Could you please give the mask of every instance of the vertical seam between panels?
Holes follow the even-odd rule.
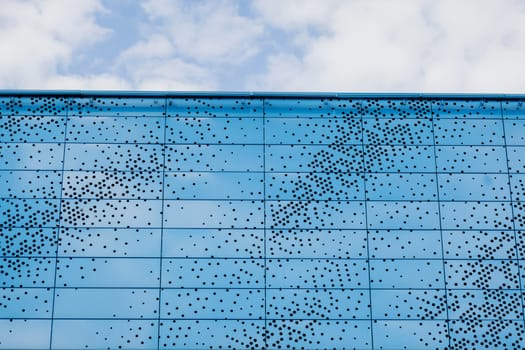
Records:
[[[450,323],[449,314],[448,297],[446,273],[445,255],[443,237],[442,219],[441,210],[440,194],[439,183],[438,168],[437,159],[437,146],[436,142],[435,131],[434,114],[432,106],[432,100],[429,101],[430,109],[430,119],[432,128],[433,148],[435,171],[436,190],[437,200],[439,227],[441,247],[442,260],[443,276],[443,284],[445,301],[446,315],[446,320],[448,344],[448,348],[451,349],[451,342]]]
[[[364,111],[361,100],[359,104],[359,114],[361,129],[361,137],[362,159],[362,170],[364,193],[364,202],[365,224],[366,242],[367,250],[368,282],[369,304],[370,329],[371,341],[371,349],[374,349],[373,319],[372,306],[372,300],[371,275],[370,252],[370,233],[368,225],[368,212],[367,208],[368,204],[367,197],[367,185],[366,185],[369,172],[366,167],[364,124],[363,117],[364,119]]]
[[[265,98],[262,98],[263,128],[262,133],[263,131],[263,247],[264,269],[264,329],[263,336],[264,349],[267,349],[268,330],[267,323],[267,246],[267,231],[266,208],[266,142],[266,127]]]
[[[165,171],[166,163],[165,165],[166,145],[166,137],[167,115],[167,107],[168,99],[166,96],[164,99],[164,118],[163,131],[162,154],[162,159],[161,179],[162,183],[161,196],[161,215],[160,244],[159,267],[159,280],[158,303],[157,334],[157,348],[160,349],[161,329],[161,307],[162,287],[163,251],[164,218],[164,214],[165,208],[164,202],[165,194],[164,196],[165,184]]]
[[[64,180],[65,158],[66,148],[67,134],[67,130],[69,115],[69,111],[70,97],[65,97],[64,99],[66,106],[66,110],[64,132],[63,146],[62,163],[61,174],[59,203],[58,222],[56,234],[55,249],[55,260],[54,277],[52,293],[52,306],[51,321],[50,332],[49,349],[51,350],[52,348],[53,332],[54,322],[55,304],[56,286],[58,270],[58,261],[60,238],[60,232],[62,228],[62,204],[63,200]]]
[[[514,212],[513,194],[512,189],[511,182],[510,167],[507,146],[506,138],[505,121],[503,113],[503,107],[501,99],[500,101],[500,110],[503,133],[504,146],[506,159],[506,165],[507,179],[509,191],[511,212],[511,217],[512,227],[514,235],[514,242],[516,258],[517,266],[520,295],[521,307],[522,311],[521,311],[524,329],[525,331],[525,308],[523,300],[522,284],[521,279],[520,256],[515,220],[516,222],[516,218]]]

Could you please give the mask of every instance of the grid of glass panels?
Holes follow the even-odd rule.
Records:
[[[524,348],[525,340],[522,282],[525,269],[525,106],[520,99],[398,98],[334,98],[255,96],[84,96],[64,95],[0,96],[0,349],[402,349]]]

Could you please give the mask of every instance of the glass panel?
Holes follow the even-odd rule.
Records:
[[[234,257],[257,258],[263,258],[264,240],[264,230],[246,229],[217,229],[208,228],[204,229],[163,229],[163,257],[186,257],[190,258],[195,257]]]
[[[435,117],[445,119],[501,119],[501,108],[500,101],[496,100],[491,100],[475,99],[470,100],[458,99],[451,99],[447,98],[434,101],[432,104],[432,110]]]
[[[123,349],[153,349],[157,347],[158,321],[153,320],[55,320],[53,326],[52,348],[57,349],[69,350],[72,349]]]
[[[61,184],[62,180],[62,173],[59,171],[37,171],[33,172],[27,171],[0,171],[0,197],[7,198],[50,198],[55,199],[60,197]]]
[[[443,262],[440,260],[422,260],[384,259],[382,260],[374,260],[370,261],[371,288],[409,289],[416,288],[425,288],[429,289],[444,288],[443,267]]]
[[[373,304],[373,317],[376,319],[399,320],[407,319],[426,320],[432,320],[439,319],[446,320],[447,316],[447,311],[446,296],[444,290],[372,290],[371,293]]]
[[[519,348],[523,346],[523,337],[525,334],[525,329],[522,321],[497,320],[487,321],[471,320],[469,321],[454,321],[450,322],[450,329],[451,343],[456,344],[462,347],[487,348],[498,347],[511,349],[512,348]]]
[[[295,146],[274,145],[266,147],[266,170],[270,172],[362,172],[362,146],[348,146],[344,145],[338,146]]]
[[[448,292],[449,308],[449,316],[451,319],[472,320],[493,319],[497,319],[501,318],[522,320],[523,315],[521,301],[521,294],[519,291],[505,290],[452,290]]]
[[[443,231],[444,251],[445,259],[453,259],[457,258],[464,259],[516,259],[516,252],[514,231]]]
[[[21,319],[26,318],[50,318],[52,314],[53,300],[53,292],[51,288],[0,288],[0,307],[2,318],[7,314],[11,318]],[[3,338],[5,333],[0,332]],[[2,344],[0,341],[0,347]]]
[[[346,173],[326,173],[316,172],[314,173],[272,173],[267,175],[265,179],[266,193],[266,199],[297,200],[364,200],[364,184],[363,175]],[[314,191],[312,186],[316,186]]]
[[[155,171],[128,171],[124,172],[110,171],[65,171],[63,175],[63,184],[62,198],[81,199],[162,199],[162,173]]]
[[[371,349],[370,321],[351,321],[347,320],[339,321],[288,321],[274,320],[268,322],[267,326],[269,334],[267,341],[269,347],[274,348],[299,348],[310,349],[313,343],[316,348],[320,348],[327,349],[331,348],[340,349],[346,348],[359,349]]]
[[[507,173],[505,148],[501,147],[481,146],[442,146],[436,148],[436,154],[437,170],[445,172],[470,173],[482,172],[497,173]]]
[[[162,201],[158,200],[84,200],[62,199],[62,225],[65,227],[126,227],[160,227],[162,214]]]
[[[432,258],[441,258],[441,232],[438,230],[431,231],[411,230],[374,230],[369,232],[369,250],[371,258],[393,259],[409,259]]]
[[[165,205],[164,228],[202,228],[206,227],[213,228],[252,228],[263,227],[264,221],[264,214],[263,201],[250,201],[246,200],[238,201],[214,201],[198,200],[194,201],[188,200],[164,200]]]
[[[263,112],[262,99],[258,98],[241,97],[237,98],[221,97],[214,98],[202,96],[203,97],[171,98],[167,98],[167,113],[169,117],[255,117],[263,117]]]
[[[264,286],[264,261],[260,259],[173,259],[163,259],[162,287],[179,288],[231,288],[235,287],[250,288],[260,288]]]
[[[55,257],[56,255],[57,228],[44,228],[22,227],[17,228],[9,227],[0,228],[0,236],[2,239],[2,244],[0,247],[0,255],[8,257],[28,257],[32,256],[51,257]]]
[[[505,134],[505,141],[507,145],[516,145],[525,146],[525,120],[504,120]]]
[[[440,203],[441,217],[441,224],[443,229],[513,229],[511,214],[511,208],[510,203],[486,202],[450,202]]]
[[[231,173],[211,172],[182,172],[177,173],[166,173],[164,185],[164,199],[226,199],[264,199],[264,174],[260,173],[247,173],[235,172]]]
[[[266,232],[267,242],[266,248],[268,257],[279,258],[366,258],[367,254],[367,235],[365,230],[317,229],[283,229],[279,230],[269,230]]]
[[[183,144],[263,144],[263,125],[262,118],[254,118],[240,117],[238,118],[167,118],[166,123],[166,143]]]
[[[375,119],[366,119],[363,121],[364,131],[364,143],[372,145],[433,145],[432,124],[430,120],[420,119],[403,119],[377,118]]]
[[[295,97],[293,98],[269,98],[264,100],[264,115],[268,118],[282,117],[293,118],[313,117],[318,118],[330,118],[334,117],[341,118],[359,118],[361,109],[362,100],[358,99],[348,99],[328,98],[324,99]]]
[[[518,262],[511,260],[445,260],[446,280],[447,289],[463,289],[467,288],[478,289],[519,289]]]
[[[0,114],[10,116],[15,115],[38,116],[47,116],[60,115],[65,116],[67,113],[67,102],[69,98],[64,96],[56,96],[58,97],[41,95],[36,95],[34,96],[16,96],[0,98]]]
[[[51,331],[51,320],[26,320],[20,319],[14,320],[0,319],[0,333],[2,337],[0,341],[0,349],[10,350],[15,349],[48,349],[49,347]]]
[[[267,314],[270,319],[298,320],[343,319],[370,319],[369,294],[368,290],[320,289],[288,289],[280,290],[273,289],[267,291]]]
[[[53,199],[0,199],[0,228],[43,227],[56,227],[59,221],[60,201]]]
[[[131,145],[109,144],[68,144],[66,147],[65,164],[64,166],[66,170],[74,170],[78,171],[93,170],[130,170],[139,171],[143,170],[154,171],[162,171],[162,147],[158,145]]]
[[[436,175],[432,174],[415,174],[375,173],[375,174],[366,174],[367,200],[433,200],[437,199]]]
[[[3,276],[0,280],[0,287],[54,287],[55,265],[55,258],[50,258],[30,257],[28,258],[4,258],[0,260],[0,276]]]
[[[169,349],[185,349],[189,350],[200,349],[233,349],[238,348],[242,349],[259,348],[265,343],[264,338],[265,321],[241,320],[162,320],[160,326],[160,348]]]
[[[266,209],[267,213],[266,224],[271,228],[309,228],[307,229],[320,228],[324,229],[331,228],[356,229],[365,228],[365,207],[363,202],[323,201],[310,202],[306,201],[266,201]]]
[[[368,287],[368,271],[367,262],[363,260],[313,259],[268,259],[266,263],[267,269],[266,283],[268,288],[356,288]]]
[[[139,97],[74,97],[70,99],[69,108],[69,116],[81,116],[85,115],[104,116],[140,116],[144,117],[157,116],[163,116],[165,112],[166,99],[162,97],[146,97],[143,96]]]
[[[430,348],[435,349],[446,349],[448,346],[448,338],[447,323],[443,321],[381,321],[374,321],[373,327],[374,339],[374,346],[380,349],[404,349],[417,350]]]
[[[503,111],[502,111],[504,120],[505,119],[525,119],[525,104],[523,100],[516,100],[514,99],[510,100],[511,99],[502,101],[502,105]]]
[[[504,145],[503,130],[501,120],[439,120],[439,119],[435,121],[435,139],[437,145]]]
[[[434,172],[436,168],[433,147],[417,146],[377,146],[371,145],[365,147],[365,156],[366,170],[370,172]]]
[[[371,229],[384,229],[388,230],[405,229],[439,229],[438,203],[434,202],[378,202],[367,202],[368,227]]]
[[[265,303],[265,294],[263,289],[198,289],[186,290],[170,289],[168,290],[163,290],[161,296],[164,301],[161,314],[161,318],[190,319],[200,318],[205,319],[242,319],[247,320],[264,319]]]
[[[166,147],[166,171],[173,171],[197,172],[201,171],[235,171],[240,172],[259,171],[263,171],[263,146],[215,145],[199,145],[197,146],[170,146]]]
[[[68,121],[67,130],[68,131],[67,140],[69,142],[106,143],[159,143],[163,142],[164,136],[164,117],[158,117],[145,118],[141,117],[70,117]]]
[[[521,147],[507,147],[508,167],[508,171],[512,173],[525,173],[525,148]]]
[[[362,135],[361,120],[357,118],[327,118],[323,119],[315,118],[266,118],[265,130],[266,144],[341,144],[354,145],[362,143]]]
[[[159,287],[159,259],[130,258],[67,258],[58,258],[57,266],[56,283],[57,287],[117,287],[134,288]]]
[[[158,316],[158,298],[159,294],[157,290],[151,289],[103,289],[92,288],[88,289],[58,289],[55,294],[54,309],[54,317],[59,318],[87,319],[96,318],[137,318],[156,319]]]
[[[22,144],[10,143],[8,144],[0,144],[0,170],[62,170],[63,150],[63,144]]]
[[[416,99],[418,98],[410,99],[398,99],[394,98],[390,99],[382,98],[370,98],[362,101],[362,110],[363,118],[394,118],[392,117],[401,118],[430,118],[432,117],[430,100]]]
[[[79,257],[158,257],[160,252],[161,240],[161,229],[137,229],[88,227],[86,228],[62,228],[60,235],[59,256],[70,257],[68,256]]]
[[[512,196],[512,200],[517,203],[525,202],[525,174],[512,174],[514,175],[510,175],[510,181]]]
[[[497,174],[438,174],[439,189],[440,200],[463,201],[467,200],[472,201],[476,200],[480,201],[485,200],[499,200],[501,201],[510,199],[509,191],[508,178],[507,174],[503,175]]]
[[[37,142],[60,142],[64,141],[66,118],[62,117],[25,116],[0,116],[0,140],[3,142],[26,142],[30,143]]]

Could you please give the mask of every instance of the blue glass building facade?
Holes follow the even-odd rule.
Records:
[[[525,105],[521,96],[285,94],[2,92],[0,106],[0,349],[436,349],[525,348],[525,326],[522,281],[525,273]]]

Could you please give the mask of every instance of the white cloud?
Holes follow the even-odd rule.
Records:
[[[253,0],[253,8],[264,18],[265,22],[275,27],[287,30],[301,30],[306,27],[319,28],[321,29],[330,27],[331,19],[345,3],[339,0],[289,0],[285,1],[279,0]]]
[[[525,91],[525,24],[525,3],[521,0],[400,0],[396,1],[382,0],[255,0],[251,3],[240,0],[146,0],[128,14],[134,18],[129,22],[137,28],[129,46],[108,56],[99,51],[121,27],[105,28],[99,22],[102,14],[108,26],[113,25],[109,11],[103,7],[103,0],[3,0],[0,17],[0,88],[204,90],[224,89],[320,91],[521,92]],[[73,69],[86,62],[90,62],[79,70]]]
[[[321,35],[313,34],[303,42],[303,55],[294,57],[281,53],[269,56],[267,71],[254,77],[256,89],[352,91],[445,91],[522,92],[525,88],[525,72],[522,68],[525,49],[525,4],[517,0],[418,1],[414,0],[386,1],[359,1],[328,3],[321,1],[308,1],[308,16],[301,12],[296,15],[280,16],[277,24],[275,18],[266,18],[267,23],[304,34],[304,28],[313,23],[324,30]],[[257,5],[262,16],[275,16],[279,4],[273,1],[261,1]],[[315,13],[323,14],[316,18]]]
[[[54,0],[3,0],[0,16],[0,83],[3,88],[46,88],[50,78],[54,77],[60,69],[66,68],[73,58],[75,50],[84,45],[88,45],[103,39],[109,34],[108,30],[98,25],[95,20],[95,13],[105,11],[99,0],[68,1]]]
[[[172,56],[174,53],[174,48],[170,41],[165,37],[161,35],[157,34],[158,35],[153,35],[146,39],[138,42],[132,46],[121,53],[118,59],[118,63],[121,64],[126,62],[130,60],[154,58],[164,58]]]
[[[211,90],[217,87],[213,76],[209,70],[196,64],[186,62],[176,57],[175,49],[171,42],[166,37],[157,34],[138,42],[120,54],[116,62],[117,71],[121,72],[135,89],[144,90],[203,90],[207,89]]]
[[[207,63],[213,65],[220,63],[237,63],[241,62],[257,53],[258,46],[256,41],[263,31],[262,25],[253,19],[240,15],[237,2],[232,0],[198,1],[161,0],[149,0],[143,5],[152,22],[157,24],[155,30],[165,35],[173,44],[178,54],[200,63]]]
[[[102,74],[86,75],[76,75],[72,74],[64,75],[55,74],[50,76],[46,79],[45,86],[47,89],[66,90],[75,90],[79,89],[90,90],[130,90],[134,88],[129,82],[128,80],[109,73],[100,73]]]
[[[130,63],[128,71],[134,86],[140,90],[181,90],[185,91],[194,90],[214,90],[217,86],[214,77],[207,69],[194,64],[190,64],[178,59],[165,58],[167,59],[152,59],[144,61],[140,64],[136,64]]]
[[[150,90],[212,90],[220,88],[218,76],[222,67],[240,63],[251,57],[257,52],[258,46],[256,40],[262,33],[263,28],[256,20],[241,16],[236,1],[224,0],[208,2],[194,1],[149,0],[142,5],[149,19],[142,34],[142,38],[119,55],[116,61],[116,70],[126,77],[134,88]]]
[[[282,54],[273,55],[268,58],[267,67],[267,72],[253,78],[253,85],[248,87],[250,89],[272,91],[284,91],[286,86],[292,86],[299,83],[299,81],[305,73],[304,71],[305,67],[302,61],[297,57],[293,55],[284,53]],[[295,90],[301,90],[296,88]]]
[[[193,90],[212,89],[216,87],[215,79],[205,67],[177,58],[176,46],[172,43],[172,38],[163,34],[163,23],[156,34],[144,33],[144,39],[136,38],[136,43],[116,56],[114,61],[107,64],[102,72],[77,74],[70,71],[71,63],[80,58],[79,52],[88,53],[88,60],[96,60],[96,51],[88,51],[95,44],[108,39],[111,34],[111,29],[102,27],[97,21],[96,14],[108,14],[100,0],[88,0],[77,2],[65,0],[6,0],[3,4],[3,10],[0,14],[0,60],[0,87],[5,88],[46,89],[71,89],[102,90],[119,89],[130,90],[134,89],[151,90]],[[146,23],[145,13],[138,23]]]

